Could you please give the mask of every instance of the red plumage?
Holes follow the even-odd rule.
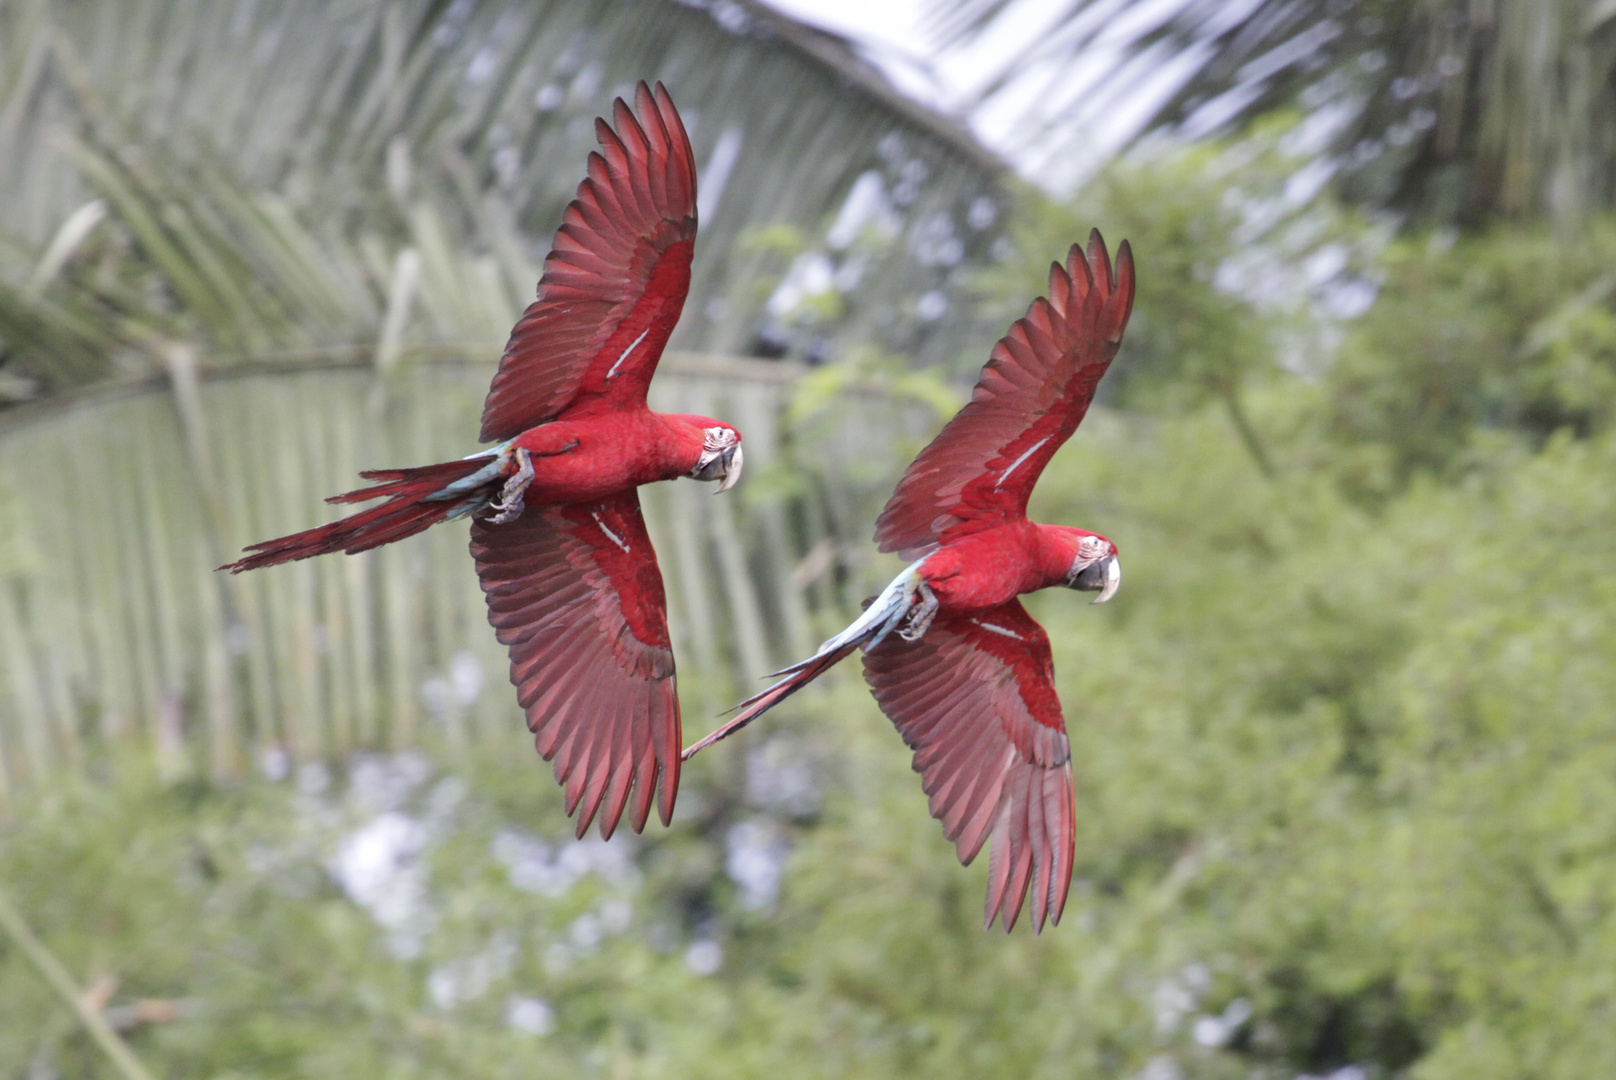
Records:
[[[995,346],[968,403],[910,465],[878,519],[875,538],[882,551],[919,555],[942,542],[1024,517],[1027,500],[1045,465],[1077,428],[1088,409],[1100,379],[1117,352],[1134,300],[1134,269],[1129,245],[1121,245],[1114,271],[1097,230],[1086,251],[1073,244],[1065,266],[1051,264],[1048,299],[1038,298]]]
[[[418,533],[454,515],[460,504],[451,500],[421,501],[426,497],[477,471],[482,463],[474,460],[450,462],[409,469],[364,471],[360,477],[381,482],[373,486],[327,498],[327,503],[357,503],[385,497],[388,502],[317,528],[248,546],[247,551],[256,552],[226,567],[234,573],[337,551],[354,554]]]
[[[1131,250],[1123,243],[1114,268],[1096,231],[1086,251],[1074,244],[1065,265],[1052,265],[1049,297],[1037,299],[995,347],[969,402],[909,466],[877,522],[876,542],[916,560],[844,631],[824,644],[816,655],[785,670],[782,680],[741,705],[739,714],[685,752],[685,757],[745,726],[862,645],[865,673],[873,695],[911,749],[932,809],[963,863],[971,862],[988,836],[993,836],[984,921],[1012,929],[1030,892],[1034,929],[1059,920],[1068,893],[1076,838],[1069,742],[1054,685],[1049,639],[1016,596],[1058,584],[1111,596],[1121,579],[1113,543],[1085,530],[1031,523],[1025,515],[1028,496],[1050,458],[1076,429],[1118,347],[1131,310],[1135,284]]]
[[[626,808],[633,829],[641,830],[655,801],[664,824],[671,819],[679,777],[680,718],[661,576],[639,509],[638,485],[685,476],[735,483],[743,465],[738,431],[707,417],[654,413],[646,405],[646,390],[685,301],[696,229],[696,179],[693,153],[681,120],[664,87],[638,84],[633,109],[619,98],[611,122],[595,124],[600,148],[565,213],[532,303],[514,328],[485,402],[481,438],[501,444],[462,461],[361,474],[375,485],[332,498],[335,503],[388,500],[337,522],[258,544],[228,569],[238,572],[336,551],[358,552],[404,538],[447,519],[473,517],[471,550],[498,638],[511,652],[511,677],[540,754],[553,763],[580,837],[599,813],[602,836],[610,836]]]

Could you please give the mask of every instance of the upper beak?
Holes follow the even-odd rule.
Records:
[[[726,452],[724,457],[725,469],[721,482],[714,494],[728,490],[740,481],[743,469],[744,459],[742,446],[738,444],[730,451]]]
[[[1105,602],[1115,595],[1121,584],[1121,573],[1119,560],[1114,556],[1108,556],[1101,561],[1104,568],[1104,585],[1100,594],[1090,603],[1097,604]]]
[[[1091,602],[1096,604],[1108,601],[1118,591],[1121,581],[1120,563],[1115,556],[1106,556],[1084,567],[1072,581],[1072,587],[1081,591],[1098,591],[1100,595]]]

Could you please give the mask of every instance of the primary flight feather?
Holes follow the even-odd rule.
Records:
[[[610,837],[626,808],[632,828],[642,830],[654,800],[664,825],[671,819],[679,779],[681,726],[662,579],[640,510],[637,486],[685,476],[733,486],[742,473],[741,437],[733,426],[712,418],[651,412],[646,400],[647,387],[685,301],[697,224],[695,158],[679,115],[663,86],[636,88],[634,107],[615,100],[612,122],[595,121],[600,151],[589,156],[586,178],[565,211],[532,302],[514,328],[485,402],[480,439],[499,444],[457,462],[362,473],[374,486],[331,498],[335,504],[387,500],[334,523],[256,545],[227,569],[238,572],[336,551],[357,553],[416,534],[442,521],[471,516],[471,551],[498,639],[510,649],[511,677],[540,754],[552,762],[580,838],[599,813],[601,835]]]
[[[1122,243],[1114,267],[1097,231],[1085,249],[1073,244],[1065,264],[1052,264],[1047,298],[1038,298],[994,348],[969,401],[909,467],[877,521],[875,537],[881,548],[914,560],[848,628],[822,645],[817,654],[782,671],[782,680],[747,701],[733,719],[685,751],[686,758],[741,728],[862,646],[866,679],[878,703],[910,747],[934,816],[967,865],[992,836],[985,922],[1011,929],[1030,893],[1034,928],[1058,921],[1068,893],[1076,833],[1069,744],[1055,687],[1049,638],[1016,597],[1055,585],[1100,593],[1095,603],[1110,599],[1121,582],[1116,546],[1104,537],[1081,529],[1032,523],[1026,517],[1027,499],[1048,461],[1078,427],[1120,343],[1133,303],[1135,280],[1130,247]]]

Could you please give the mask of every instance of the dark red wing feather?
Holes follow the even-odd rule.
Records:
[[[1038,298],[994,348],[970,400],[908,468],[878,520],[875,537],[882,551],[897,551],[913,559],[939,544],[1025,515],[1028,496],[1046,464],[1082,421],[1099,381],[1117,351],[1132,307],[1135,280],[1130,247],[1122,243],[1114,270],[1097,230],[1091,236],[1087,252],[1073,244],[1066,265],[1052,264],[1048,299]]]
[[[565,789],[567,814],[579,811],[577,834],[581,838],[599,808],[602,837],[610,837],[634,789],[629,821],[636,832],[642,830],[660,782],[659,812],[664,825],[670,821],[680,773],[680,716],[662,580],[636,495],[632,490],[607,502],[530,508],[509,523],[472,522],[471,549],[498,639],[510,649],[511,677],[541,755],[554,763],[555,776]]]
[[[684,304],[697,225],[695,164],[690,143],[674,105],[660,82],[653,92],[642,81],[636,89],[634,110],[617,99],[611,124],[596,120],[601,152],[590,154],[587,175],[565,212],[538,286],[538,295],[515,326],[485,402],[481,436],[484,441],[504,441],[593,398],[610,404],[643,404],[647,385]]]
[[[864,655],[865,676],[878,703],[914,752],[913,766],[921,775],[933,816],[940,820],[962,863],[970,864],[990,832],[993,837],[985,918],[989,926],[1000,915],[1007,931],[1012,928],[1030,889],[1034,929],[1041,930],[1046,918],[1058,923],[1067,896],[1073,861],[1075,818],[1069,746],[1056,693],[1048,637],[1016,599],[971,615],[942,614],[918,642],[909,643],[894,635]]]

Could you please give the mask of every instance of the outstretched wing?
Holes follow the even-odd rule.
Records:
[[[1092,232],[1086,254],[1073,244],[1066,265],[1052,264],[1048,299],[1038,298],[995,346],[969,402],[911,464],[878,519],[875,537],[882,551],[900,551],[906,559],[918,557],[944,542],[1023,516],[1031,490],[1048,461],[1082,421],[1101,377],[1116,353],[1132,307],[1135,279],[1130,247],[1122,243],[1114,270],[1098,231]]]
[[[589,155],[588,174],[565,212],[538,286],[538,294],[514,328],[485,402],[481,437],[485,442],[509,439],[591,398],[605,398],[612,404],[642,404],[655,366],[680,314],[687,290],[697,221],[695,165],[691,146],[675,106],[660,82],[653,91],[642,82],[636,87],[634,111],[617,98],[611,125],[597,118],[596,132],[602,151]]]
[[[1014,925],[1030,887],[1034,928],[1041,931],[1046,917],[1057,924],[1066,900],[1073,863],[1075,815],[1069,745],[1054,684],[1048,637],[1016,599],[971,615],[941,614],[921,639],[910,643],[894,635],[864,655],[865,676],[877,701],[914,753],[913,768],[920,773],[932,815],[940,820],[962,863],[970,864],[990,832],[993,836],[985,917],[988,926],[1001,914],[1007,933]]]
[[[472,522],[471,549],[498,639],[510,649],[512,681],[541,755],[554,763],[555,776],[565,789],[567,814],[578,812],[577,835],[581,838],[600,808],[602,837],[610,837],[634,789],[630,821],[636,833],[642,829],[660,782],[659,812],[664,825],[671,820],[680,771],[680,716],[662,580],[634,490],[605,502],[530,508],[508,523]]]

